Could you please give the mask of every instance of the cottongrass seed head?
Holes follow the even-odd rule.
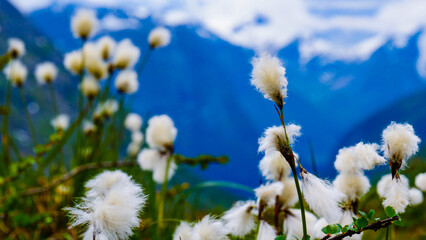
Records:
[[[107,60],[113,56],[116,46],[116,42],[112,37],[108,36],[104,36],[100,38],[99,38],[96,43],[96,47],[99,54],[103,60]]]
[[[151,30],[151,31],[148,36],[148,41],[151,48],[153,49],[166,46],[170,43],[171,38],[171,34],[169,30],[166,28],[162,27],[158,27]]]
[[[80,90],[84,96],[85,96],[89,99],[93,99],[99,94],[100,90],[100,85],[98,81],[93,77],[89,75],[85,76],[79,86]]]
[[[134,67],[138,60],[140,56],[140,49],[134,45],[130,39],[124,39],[118,43],[113,59],[114,66],[117,68],[122,69],[130,68]]]
[[[409,191],[409,199],[410,205],[418,205],[422,203],[423,201],[423,192],[416,188],[411,188]]]
[[[38,83],[42,85],[44,84],[48,84],[52,83],[56,79],[58,72],[58,70],[55,64],[51,62],[43,62],[45,63],[41,63],[36,66],[35,75]]]
[[[136,113],[128,113],[126,117],[124,123],[125,128],[132,132],[140,131],[143,122],[142,121],[142,117]]]
[[[224,227],[222,222],[214,218],[209,215],[206,215],[203,219],[194,225],[193,230],[193,236],[192,240],[228,240],[227,234],[229,233],[225,227]]]
[[[415,179],[415,183],[416,187],[423,191],[426,191],[426,173],[421,173],[417,175]]]
[[[94,34],[98,25],[98,20],[96,16],[96,12],[92,10],[88,9],[78,9],[71,19],[71,29],[74,37],[77,38],[87,39],[90,36]]]
[[[301,213],[300,209],[289,209],[285,216],[284,223],[283,227],[284,233],[287,237],[286,239],[292,240],[301,239],[302,239],[303,235],[303,226]],[[311,212],[305,211],[306,223],[307,229],[307,233],[311,236],[313,236],[314,232],[314,226],[317,220],[317,217],[313,214]]]
[[[120,71],[115,80],[115,86],[117,90],[121,93],[128,94],[132,94],[136,92],[138,90],[139,86],[138,78],[137,73],[133,70],[128,69]]]
[[[78,50],[77,50],[70,52],[65,55],[63,65],[64,63],[65,68],[72,73],[72,74],[77,75],[81,74],[83,71],[83,56],[82,51]]]
[[[72,218],[72,222],[71,227],[82,225],[87,225],[89,226],[84,236],[93,238],[94,235],[97,239],[102,238],[112,240],[127,239],[132,233],[132,229],[140,225],[139,214],[146,201],[146,197],[143,193],[141,187],[135,183],[124,173],[119,170],[116,171],[106,171],[87,183],[86,186],[89,189],[82,203],[73,208],[66,208]]]
[[[11,56],[13,59],[21,57],[25,54],[26,50],[25,47],[25,43],[21,40],[17,38],[9,38],[8,41],[8,52]]]
[[[105,63],[98,51],[96,44],[92,42],[89,42],[84,45],[83,50],[83,54],[84,62],[86,69],[92,76],[98,80],[105,79],[108,75],[108,66],[106,62]]]
[[[390,182],[384,194],[385,199],[382,204],[385,207],[391,206],[395,209],[397,213],[401,213],[405,212],[405,208],[409,205],[409,188],[408,181],[405,181],[405,179],[399,178],[393,178]]]
[[[406,166],[406,161],[418,151],[419,147],[418,145],[421,141],[419,137],[415,135],[413,127],[407,123],[401,124],[393,122],[382,132],[382,142],[383,140],[382,149],[385,157],[391,160],[392,164],[396,163],[404,167]]]
[[[51,120],[51,124],[54,129],[59,132],[61,131],[65,131],[69,126],[70,119],[68,115],[66,114],[60,114]]]
[[[224,226],[231,235],[239,237],[243,237],[252,231],[255,227],[255,219],[251,212],[254,207],[256,203],[253,201],[240,201],[235,204],[232,208],[225,212],[221,219],[223,220]]]
[[[144,138],[144,136],[142,132],[138,131],[133,131],[131,134],[131,142],[140,144],[141,145],[142,145]]]
[[[386,164],[386,159],[381,156],[378,154],[378,150],[381,149],[379,145],[374,143],[370,144],[369,144],[361,142],[354,146],[354,151],[356,155],[361,168],[365,170],[370,170],[377,166],[377,165],[381,165]]]
[[[385,193],[387,192],[389,187],[392,180],[392,175],[390,174],[388,174],[381,177],[381,178],[377,184],[377,192],[380,197],[383,198],[385,197]],[[409,181],[407,177],[403,175],[399,175],[401,180],[408,183]]]
[[[154,165],[153,172],[153,178],[156,183],[161,184],[165,181],[166,173],[166,169],[168,156],[166,155],[165,157],[161,158],[161,160]],[[176,163],[172,160],[171,160],[167,176],[167,179],[170,180],[174,175],[177,168],[177,167]]]
[[[269,224],[266,221],[262,220],[261,219],[259,226],[259,228],[256,240],[266,240],[275,239],[277,236],[275,229]]]
[[[285,207],[292,207],[298,202],[298,198],[296,186],[293,178],[291,177],[287,177],[289,178],[282,179],[281,181],[284,187],[283,187],[278,199],[281,205]]]
[[[157,150],[156,149],[144,148],[138,155],[137,159],[138,163],[142,170],[146,170],[150,171],[154,170],[155,165],[159,162],[163,160],[162,159],[164,156]]]
[[[96,127],[94,123],[93,122],[88,120],[84,120],[83,123],[83,131],[85,135],[91,134],[92,133],[96,131]]]
[[[338,190],[332,185],[327,181],[320,179],[314,175],[309,173],[303,170],[301,174],[302,178],[302,189],[304,197],[306,201],[314,212],[321,217],[323,217],[330,223],[335,223],[340,219],[342,215],[342,211],[340,207],[340,201],[341,203],[346,196]]]
[[[277,181],[272,183],[267,183],[258,187],[259,188],[254,189],[258,202],[262,203],[268,206],[273,206],[275,205],[276,197],[280,195],[282,193],[284,186],[282,182]]]
[[[251,84],[256,87],[257,90],[263,94],[265,98],[270,100],[276,103],[280,109],[284,105],[283,99],[287,96],[287,88],[288,82],[285,76],[286,71],[281,62],[278,58],[267,54],[264,54],[259,57],[252,58],[252,63],[253,69],[251,75]]]
[[[313,235],[310,237],[313,237],[315,239],[321,239],[327,235],[322,232],[322,229],[328,225],[329,225],[325,218],[319,218],[315,223],[313,227]]]
[[[4,68],[4,72],[7,78],[14,86],[18,87],[22,87],[26,80],[28,72],[27,67],[19,60],[15,60],[11,62]]]
[[[146,130],[146,140],[148,144],[151,148],[158,148],[163,150],[167,150],[173,147],[177,134],[177,130],[172,119],[166,115],[158,115],[150,118],[148,122],[148,126]]]
[[[188,222],[182,221],[181,222],[177,227],[173,235],[173,240],[192,240],[192,227]]]
[[[371,185],[368,178],[362,173],[348,174],[340,173],[333,182],[334,187],[338,190],[346,195],[345,200],[346,201],[355,201],[365,194],[367,193],[371,186]]]
[[[284,158],[280,152],[276,151],[269,153],[265,155],[259,163],[259,168],[262,174],[266,179],[270,180],[279,181],[284,178],[285,178],[290,175],[291,169],[290,165],[289,164]]]
[[[258,151],[267,154],[276,151],[280,151],[281,146],[286,142],[285,132],[282,126],[274,126],[266,129],[263,135],[259,140],[259,146]],[[289,124],[285,126],[290,145],[292,145],[297,137],[301,135],[301,126],[294,124]]]

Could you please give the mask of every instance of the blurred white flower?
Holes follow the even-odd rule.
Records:
[[[257,58],[253,58],[252,61],[253,69],[251,75],[251,84],[255,86],[257,90],[263,94],[265,98],[274,101],[277,105],[281,109],[284,103],[283,98],[287,97],[287,88],[288,82],[285,76],[286,71],[281,62],[277,57],[270,56],[270,55],[265,54]]]
[[[86,9],[78,9],[76,13],[72,16],[71,21],[71,29],[73,34],[75,38],[81,38],[84,40],[86,39],[90,36],[94,34],[98,25],[98,20],[96,16],[96,12],[92,10]]]
[[[282,126],[274,126],[266,129],[263,135],[259,140],[259,146],[258,151],[267,154],[272,152],[279,151],[282,144],[286,142],[286,138],[284,130]],[[286,130],[290,145],[292,145],[297,137],[301,135],[301,126],[294,124],[286,124]],[[288,159],[285,160],[289,161]]]
[[[13,85],[18,87],[22,87],[26,80],[28,72],[27,67],[19,60],[15,60],[11,62],[5,67],[4,72],[7,78]]]
[[[76,50],[66,54],[64,58],[64,63],[65,68],[73,74],[79,75],[80,74],[83,72],[83,56],[81,51],[80,50]]]
[[[119,107],[119,106],[118,102],[114,99],[109,99],[104,102],[99,103],[99,104],[95,110],[93,115],[95,120],[100,118],[104,116],[105,117],[109,118],[110,117],[116,112],[118,111]]]
[[[422,203],[423,201],[423,192],[416,188],[411,188],[409,191],[409,199],[410,205],[418,205]]]
[[[98,52],[102,58],[103,60],[107,60],[111,58],[113,56],[116,46],[116,42],[112,37],[108,36],[104,36],[97,40],[96,47]]]
[[[256,240],[267,240],[274,239],[278,236],[277,235],[274,228],[265,221],[263,220],[261,220],[259,224],[259,229],[257,235]]]
[[[313,235],[310,237],[313,237],[315,239],[321,239],[327,235],[322,232],[322,229],[328,225],[329,225],[325,218],[320,218],[320,219],[316,221],[313,227]]]
[[[240,201],[235,204],[232,208],[225,212],[222,217],[223,223],[224,221],[224,226],[231,235],[239,237],[243,237],[252,231],[255,227],[255,221],[254,217],[251,212],[255,205],[255,201]]]
[[[165,115],[158,115],[150,118],[148,122],[148,126],[146,130],[146,140],[148,144],[151,148],[158,148],[164,150],[168,150],[173,148],[174,142],[177,134],[177,130],[174,125],[173,120],[169,116]]]
[[[390,174],[388,174],[381,177],[381,178],[377,184],[377,192],[380,197],[384,198],[388,188],[389,187],[392,180],[392,175]],[[403,175],[399,175],[401,180],[407,183],[409,182],[407,177]]]
[[[21,57],[25,54],[26,50],[25,47],[25,43],[21,40],[17,38],[9,38],[8,41],[8,53],[11,54],[12,58],[17,58]]]
[[[85,76],[79,86],[80,89],[83,95],[87,97],[88,99],[92,99],[96,97],[99,94],[100,90],[100,85],[98,81],[94,78],[91,76]]]
[[[113,60],[114,66],[121,69],[130,68],[134,67],[138,60],[140,56],[140,51],[138,47],[134,46],[131,40],[129,39],[124,39],[118,43]]]
[[[57,131],[62,131],[66,130],[69,126],[70,119],[68,115],[66,114],[60,114],[51,120],[51,124],[53,128]]]
[[[397,169],[402,168],[406,166],[406,161],[413,155],[417,152],[419,148],[418,145],[421,141],[419,137],[415,135],[413,127],[409,123],[400,124],[393,122],[382,132],[382,139],[383,141],[382,148],[385,157],[389,159],[392,163],[392,167],[396,167]]]
[[[133,70],[129,70],[128,69],[120,71],[115,80],[115,86],[120,93],[132,94],[136,92],[138,90],[139,86],[138,78],[137,73]]]
[[[190,224],[188,222],[182,221],[176,229],[173,235],[173,240],[192,240],[192,228]]]
[[[401,178],[393,178],[390,182],[384,194],[385,201],[384,199],[383,204],[384,207],[390,206],[393,207],[396,211],[397,213],[401,213],[405,212],[405,208],[409,205],[409,187],[408,182]]]
[[[278,181],[279,182],[267,183],[263,185],[262,185],[255,189],[254,190],[259,203],[262,203],[268,206],[274,206],[276,201],[276,197],[280,195],[283,190],[284,186],[283,183]]]
[[[356,174],[360,172],[361,171],[359,163],[355,152],[355,148],[353,147],[344,147],[346,148],[341,148],[338,152],[334,165],[336,170],[341,173],[352,174]]]
[[[203,219],[194,225],[192,233],[193,240],[226,240],[230,239],[227,236],[228,232],[227,231],[223,225],[222,222],[213,218],[209,215],[206,215]]]
[[[133,131],[131,134],[131,142],[136,143],[140,145],[142,145],[144,138],[144,136],[142,132],[138,131]]]
[[[320,179],[314,175],[309,173],[303,170],[301,174],[302,178],[302,189],[304,197],[306,201],[309,205],[312,210],[319,216],[325,218],[328,222],[333,223],[337,222],[342,216],[342,211],[339,205],[342,200],[344,199],[345,195],[338,190],[332,185],[327,181]]]
[[[88,134],[92,133],[96,130],[96,126],[94,125],[92,121],[86,120],[84,120],[83,123],[83,130],[84,134]]]
[[[137,156],[141,148],[141,143],[139,142],[132,142],[134,141],[130,142],[130,143],[127,148],[127,153],[128,155],[133,157]]]
[[[141,169],[146,170],[150,170],[150,171],[154,170],[155,165],[159,162],[163,160],[161,159],[164,157],[158,150],[154,149],[144,148],[138,155],[138,156],[137,160],[141,168]]]
[[[171,38],[171,34],[169,30],[163,27],[159,27],[155,28],[149,33],[148,40],[150,47],[153,49],[166,46],[170,43]]]
[[[165,179],[167,162],[169,157],[166,154],[166,156],[162,158],[154,165],[153,172],[153,178],[156,183],[161,184],[163,183]],[[173,177],[177,167],[176,163],[172,159],[170,163],[169,170],[167,176],[167,180],[169,180]]]
[[[366,170],[370,170],[374,168],[374,167],[378,165],[382,165],[386,163],[386,159],[381,156],[377,153],[380,147],[379,145],[374,143],[372,144],[368,144],[361,142],[354,146],[354,151],[356,155],[359,164],[362,169]]]
[[[266,179],[271,180],[279,181],[284,178],[285,178],[290,175],[291,169],[290,165],[289,164],[284,158],[281,153],[277,151],[273,151],[265,155],[259,163],[259,170],[260,168],[262,174]]]
[[[58,70],[55,64],[51,62],[43,62],[45,63],[41,63],[36,66],[35,75],[38,83],[41,84],[49,84],[56,80],[57,74],[58,74]]]
[[[288,211],[289,213],[285,215],[284,223],[283,227],[284,231],[284,233],[287,237],[287,239],[291,240],[302,239],[303,235],[303,229],[302,222],[301,213],[300,209],[289,209]],[[317,218],[311,213],[307,211],[305,211],[306,222],[307,230],[307,234],[311,236],[311,238],[314,234],[314,226],[317,220]]]
[[[101,57],[99,53],[95,44],[91,42],[89,42],[84,45],[83,49],[84,63],[87,70],[90,74],[98,80],[106,78],[108,75],[108,66]]]
[[[88,193],[81,204],[73,208],[67,208],[73,220],[71,227],[82,225],[89,225],[85,235],[97,239],[102,238],[112,240],[127,239],[132,233],[132,229],[140,225],[139,214],[146,201],[146,197],[143,193],[141,187],[133,182],[125,173],[118,170],[113,172],[106,171],[94,179],[90,181],[86,185],[89,189]]]
[[[371,186],[369,180],[363,173],[359,173],[351,174],[340,173],[333,182],[333,184],[337,190],[338,190],[346,195],[345,199],[351,201],[355,201],[365,194],[367,193]]]
[[[126,117],[124,123],[125,128],[132,132],[139,131],[140,131],[142,124],[142,117],[136,113],[128,113]]]
[[[415,183],[416,187],[423,191],[426,191],[426,173],[421,173],[417,175],[415,179]]]
[[[287,177],[289,178],[282,179],[281,182],[282,182],[284,187],[279,195],[279,199],[280,203],[283,207],[292,207],[298,202],[298,198],[296,186],[293,178],[291,177]]]

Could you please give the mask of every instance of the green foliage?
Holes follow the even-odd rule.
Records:
[[[208,165],[213,163],[224,164],[228,162],[229,161],[228,157],[224,156],[216,157],[208,155],[201,155],[197,157],[194,158],[186,157],[182,155],[178,154],[174,154],[173,159],[174,160],[176,164],[186,164],[192,166],[200,165],[202,169],[207,169]]]
[[[278,236],[273,240],[286,240],[286,237],[282,235]]]

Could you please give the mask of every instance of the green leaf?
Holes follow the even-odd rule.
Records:
[[[367,216],[365,212],[361,211],[359,211],[360,215],[367,218]]]
[[[341,231],[342,233],[346,233],[349,229],[349,225],[346,225],[342,227]]]
[[[342,228],[341,225],[333,224],[335,225],[327,225],[326,227],[322,228],[322,232],[326,234],[336,234],[340,232]]]
[[[359,218],[357,222],[358,222],[358,228],[361,230],[367,226],[369,221],[368,220],[367,218],[363,216],[362,218],[361,216],[360,220]]]
[[[282,235],[278,236],[274,239],[277,240],[286,240],[286,237]]]
[[[367,218],[370,220],[372,220],[374,216],[375,212],[375,210],[371,209],[368,214]]]
[[[386,212],[387,217],[394,217],[396,215],[396,211],[393,207],[389,206],[388,205],[385,209],[385,214]]]
[[[398,220],[393,223],[398,226],[403,226],[403,224],[401,220]]]

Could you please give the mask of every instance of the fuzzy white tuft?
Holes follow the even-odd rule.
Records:
[[[88,120],[84,120],[83,123],[83,131],[85,134],[89,134],[94,132],[95,130],[96,132],[96,127],[93,122],[92,122]]]
[[[316,221],[313,227],[313,236],[310,237],[313,237],[315,239],[322,239],[325,235],[322,231],[322,229],[328,225],[329,225],[325,218],[320,218],[320,219]]]
[[[284,233],[289,240],[302,239],[303,235],[303,229],[301,213],[300,209],[289,209],[287,215],[285,215],[284,223],[283,227],[284,231]],[[314,226],[317,220],[317,217],[313,214],[307,211],[305,211],[306,223],[307,229],[307,233],[311,236],[315,235],[314,234]]]
[[[368,144],[361,142],[354,146],[354,151],[358,160],[358,163],[362,169],[366,170],[370,170],[374,168],[374,167],[378,165],[382,165],[386,163],[386,159],[381,156],[377,153],[380,147],[379,145],[374,143],[372,144]]]
[[[422,203],[423,201],[423,192],[416,188],[411,188],[409,191],[409,201],[411,205],[418,205]]]
[[[416,187],[423,191],[426,191],[426,173],[421,173],[417,175],[415,179],[415,183]]]
[[[156,183],[161,184],[164,182],[166,173],[167,160],[168,156],[166,156],[160,159],[162,160],[156,163],[153,169],[153,178]],[[176,163],[172,160],[171,160],[167,177],[168,180],[170,180],[173,176],[177,168],[177,167]]]
[[[161,154],[158,150],[154,149],[144,148],[138,155],[138,156],[137,160],[141,168],[141,169],[146,170],[150,170],[150,171],[154,170],[155,165],[159,162],[162,161],[163,156]]]
[[[100,117],[101,116],[110,117],[115,113],[118,111],[119,107],[118,102],[114,99],[109,99],[104,102],[99,103],[99,104],[95,110],[94,115],[94,117],[95,119]]]
[[[51,123],[52,127],[57,131],[62,131],[66,130],[69,126],[70,119],[68,115],[66,114],[61,114],[52,119],[50,123]]]
[[[385,199],[383,202],[383,206],[385,207],[390,206],[394,208],[395,209],[397,213],[402,213],[406,210],[405,209],[409,204],[409,188],[408,181],[404,181],[403,179],[393,178],[395,179],[392,179],[388,186],[384,195]]]
[[[333,182],[333,184],[336,188],[338,190],[346,195],[346,199],[344,200],[354,201],[358,199],[366,193],[367,193],[371,186],[369,180],[365,175],[361,173],[351,174],[346,174],[340,173]]]
[[[87,225],[89,226],[84,236],[96,235],[94,236],[110,240],[127,239],[132,233],[132,229],[138,226],[140,221],[139,214],[146,201],[146,197],[143,193],[141,187],[133,182],[125,173],[118,170],[113,172],[106,171],[87,183],[86,185],[89,189],[82,203],[74,208],[67,208],[73,219],[72,227],[80,225]]]
[[[343,215],[340,221],[339,222],[342,226],[349,225],[353,222],[353,218],[357,218],[357,216],[350,210],[346,210],[343,214]],[[353,235],[350,237],[345,237],[345,239],[354,240],[361,240],[363,234],[361,233],[362,234],[357,234]]]
[[[395,161],[401,164],[401,167],[405,167],[408,159],[417,152],[419,148],[418,146],[421,141],[419,137],[415,135],[413,127],[409,123],[400,124],[393,122],[382,132],[382,141],[383,139],[382,149],[384,153],[384,156],[392,161]]]
[[[263,94],[265,98],[275,102],[278,106],[282,107],[283,103],[283,98],[287,97],[287,88],[288,82],[285,76],[286,70],[282,65],[281,61],[276,57],[265,54],[257,58],[252,58],[252,63],[253,69],[251,75],[251,84],[256,87],[257,90]]]
[[[140,56],[140,52],[139,48],[134,45],[130,39],[124,39],[118,43],[113,60],[114,66],[121,69],[131,68],[134,67]]]
[[[324,217],[328,222],[333,223],[337,222],[342,216],[342,211],[339,204],[344,199],[345,195],[338,190],[332,185],[327,181],[320,179],[314,175],[307,172],[302,172],[301,174],[302,178],[302,190],[306,201],[314,212],[321,217]]]
[[[173,120],[169,116],[165,115],[158,115],[150,118],[148,122],[148,126],[146,130],[146,135],[147,139],[146,140],[148,144],[151,148],[158,148],[164,150],[172,148],[177,134],[177,130],[174,125]]]
[[[169,30],[163,27],[158,27],[150,31],[148,38],[148,41],[151,48],[157,48],[167,46],[170,42],[171,38],[171,34]]]
[[[72,74],[77,75],[81,74],[83,71],[83,55],[81,51],[80,50],[77,50],[70,52],[65,55],[63,65],[64,63],[65,68],[72,73]]]
[[[21,57],[25,54],[26,50],[25,48],[25,44],[21,39],[15,38],[9,38],[8,41],[8,53],[10,53],[12,57],[13,58],[17,58]]]
[[[102,79],[106,78],[108,75],[108,66],[101,57],[97,49],[97,47],[94,43],[90,42],[89,42],[84,45],[83,50],[84,63],[87,71],[95,78],[99,80]]]
[[[361,171],[359,166],[359,162],[358,162],[354,147],[347,147],[339,150],[335,160],[334,165],[336,170],[342,173],[348,173],[355,174]]]
[[[98,53],[101,57],[103,60],[107,60],[112,57],[116,47],[116,41],[112,38],[109,36],[103,36],[96,42],[96,46]]]
[[[260,168],[262,174],[266,179],[271,180],[279,181],[284,178],[285,178],[290,175],[291,169],[290,165],[289,164],[284,158],[280,152],[276,151],[275,151],[265,155],[262,159],[259,164],[259,170]]]
[[[142,147],[140,142],[132,142],[134,141],[130,142],[127,148],[127,154],[132,157],[133,157],[137,156],[141,148]]]
[[[27,67],[19,60],[15,60],[11,62],[5,67],[4,72],[7,78],[13,85],[18,87],[22,87],[26,80],[28,72]]]
[[[387,174],[387,175],[382,176],[378,183],[377,184],[377,192],[379,196],[383,198],[385,197],[385,193],[387,192],[389,187],[392,180],[392,176],[391,174]],[[400,179],[408,185],[409,181],[407,177],[403,175],[400,175]]]
[[[220,221],[213,218],[209,215],[207,215],[200,221],[194,225],[193,230],[192,240],[225,240],[229,239],[227,236],[228,233],[226,229]]]
[[[133,131],[131,134],[131,142],[136,143],[142,145],[144,138],[144,136],[142,132],[138,131]]]
[[[280,143],[285,143],[286,139],[284,130],[282,126],[274,126],[266,129],[263,135],[259,140],[259,146],[258,150],[259,152],[263,152],[266,154],[281,150],[279,149]],[[288,124],[286,127],[287,134],[290,144],[293,144],[296,138],[297,137],[301,135],[300,129],[301,131],[301,129],[300,125],[292,124]]]
[[[88,75],[89,76],[85,76],[79,86],[80,90],[84,96],[85,96],[90,99],[92,99],[96,97],[99,94],[100,90],[100,85],[98,81],[94,78],[93,77]]]
[[[41,63],[36,66],[35,75],[38,83],[41,84],[47,84],[51,83],[56,79],[58,72],[58,70],[55,64],[51,62],[43,62],[45,63]]]
[[[135,113],[129,113],[126,117],[124,123],[125,128],[132,132],[139,131],[140,131],[142,124],[142,117],[139,115]]]
[[[225,212],[222,218],[224,222],[224,226],[231,235],[239,237],[243,237],[252,231],[255,227],[255,221],[254,217],[251,212],[255,205],[255,201],[248,201],[244,202],[240,201],[235,204],[231,209]]]
[[[280,181],[282,182],[284,187],[283,187],[282,191],[279,196],[279,200],[281,204],[285,207],[292,207],[298,202],[298,198],[296,186],[293,178],[292,177],[289,177]]]
[[[272,183],[267,183],[258,187],[259,188],[254,189],[258,202],[261,202],[269,206],[273,206],[275,205],[276,197],[280,195],[282,193],[284,186],[282,182],[274,182]]]
[[[138,78],[137,74],[134,70],[130,70],[126,69],[127,70],[120,71],[115,80],[115,86],[120,93],[132,94],[136,92],[138,90],[139,86]]]
[[[188,222],[182,221],[176,229],[173,235],[173,240],[192,240],[192,228],[190,224]]]
[[[86,39],[90,36],[94,34],[96,30],[98,24],[98,20],[96,16],[96,12],[92,10],[86,9],[79,9],[74,15],[71,20],[71,29],[73,34],[75,38],[79,38]]]
[[[258,232],[256,240],[266,240],[275,239],[277,236],[275,229],[265,221],[261,219]]]

